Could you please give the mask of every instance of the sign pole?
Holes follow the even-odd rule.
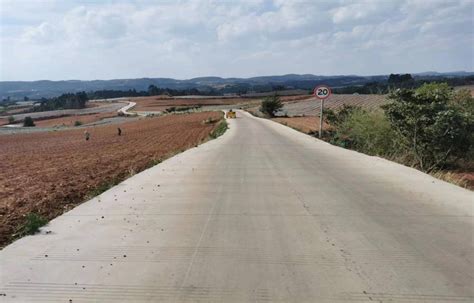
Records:
[[[319,136],[320,140],[322,137],[323,123],[324,123],[323,119],[324,109],[324,100],[329,97],[332,93],[330,87],[326,85],[319,85],[314,89],[313,93],[315,97],[321,101],[320,108],[320,115]]]
[[[320,112],[320,119],[319,134],[319,138],[322,138],[323,119],[323,113],[324,103],[324,99],[321,99]]]

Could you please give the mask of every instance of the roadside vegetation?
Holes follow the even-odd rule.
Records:
[[[19,227],[17,232],[14,236],[14,238],[18,238],[22,237],[26,235],[32,235],[38,232],[40,227],[44,226],[48,221],[43,217],[42,216],[35,213],[30,213],[26,215],[24,223]]]
[[[228,125],[225,119],[222,119],[212,132],[211,131],[210,137],[213,139],[219,137],[225,133],[228,128]]]
[[[446,83],[440,84],[432,83],[423,85],[416,89],[398,89],[389,95],[389,103],[378,110],[366,110],[356,107],[350,107],[346,106],[337,111],[328,111],[326,118],[331,127],[325,133],[325,139],[336,145],[355,150],[371,155],[381,156],[418,169],[436,176],[444,176],[445,180],[453,179],[453,175],[448,175],[444,173],[473,167],[474,157],[474,101],[469,91],[462,90],[455,92]],[[466,182],[456,182],[463,186]]]

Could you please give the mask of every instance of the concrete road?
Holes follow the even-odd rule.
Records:
[[[133,177],[51,222],[40,234],[21,239],[0,252],[0,301],[29,302],[42,300],[48,302],[301,302],[470,302],[474,301],[473,193],[430,177],[418,171],[383,160],[335,147],[270,121],[258,119],[239,112],[237,119],[230,121],[230,129],[223,137],[187,151]]]

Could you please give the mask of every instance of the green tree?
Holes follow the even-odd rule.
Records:
[[[26,117],[25,118],[23,124],[24,127],[34,127],[35,125],[35,124],[32,118],[28,116]]]
[[[446,83],[440,84],[433,83],[426,84],[415,90],[408,90],[404,89],[393,92],[390,96],[391,103],[384,106],[385,112],[394,129],[404,138],[400,141],[411,151],[416,165],[422,170],[429,172],[435,169],[444,167],[450,158],[457,158],[465,156],[472,143],[473,121],[469,114],[458,107],[452,105],[452,91]]]
[[[274,95],[270,97],[266,97],[262,102],[260,107],[260,111],[265,114],[271,117],[274,117],[276,112],[280,110],[283,106],[283,105],[279,97],[275,94]]]

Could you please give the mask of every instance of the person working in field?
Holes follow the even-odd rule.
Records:
[[[121,128],[119,127],[117,128],[118,134],[118,136],[121,136],[122,132]]]
[[[84,132],[85,139],[87,142],[90,138],[90,134],[87,130]]]

